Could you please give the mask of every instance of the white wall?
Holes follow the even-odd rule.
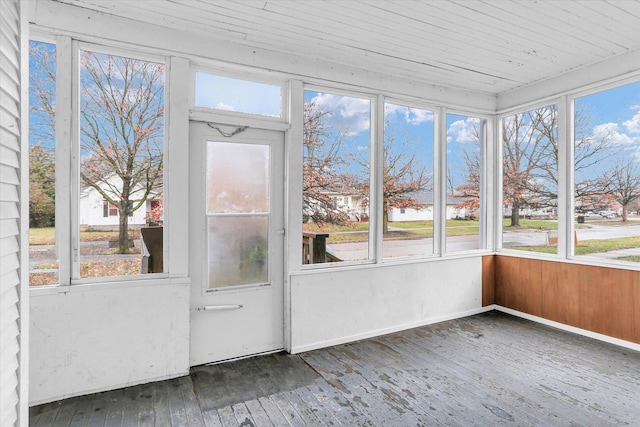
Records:
[[[104,199],[95,189],[91,189],[79,197],[79,209],[80,213],[79,222],[80,225],[98,226],[102,225],[119,226],[119,215],[104,217],[103,204]],[[128,225],[142,225],[146,224],[147,206],[147,202],[137,209],[129,219]]]
[[[389,211],[388,215],[388,219],[390,222],[399,221],[422,221],[433,220],[434,216],[433,207],[431,204],[430,206],[423,209],[418,210],[413,208],[405,208],[403,214],[400,208],[394,208]]]
[[[291,307],[291,351],[295,353],[351,341],[476,313],[482,312],[482,257],[478,257],[428,261],[417,264],[402,264],[308,271],[295,274],[290,277]]]
[[[412,208],[405,208],[405,212],[401,213],[401,208],[393,208],[389,213],[389,222],[398,221],[421,221],[432,220],[434,219],[433,206],[429,204],[429,207],[419,210]],[[458,209],[453,205],[447,205],[446,209],[445,218],[450,219],[454,218],[458,215],[462,215],[466,212],[464,208]]]
[[[189,367],[189,281],[184,279],[180,281],[161,279],[157,282],[115,283],[108,287],[101,285],[81,285],[32,291],[30,305],[30,405],[53,401],[72,396],[122,387],[187,374]]]

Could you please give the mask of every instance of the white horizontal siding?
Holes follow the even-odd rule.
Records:
[[[21,43],[20,30],[21,20],[19,0],[5,0],[0,3],[0,422],[0,426],[27,425],[26,417],[21,417],[22,409],[20,400],[21,390],[21,347],[21,321],[20,240],[20,181],[21,165],[20,161],[21,91],[20,83],[21,69],[21,58],[20,51]]]

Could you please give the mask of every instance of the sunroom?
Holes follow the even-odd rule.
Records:
[[[495,311],[581,335],[635,352],[640,351],[640,22],[640,2],[594,1],[244,1],[7,0],[2,2],[1,270],[2,278],[2,425],[28,425],[28,407],[85,395],[183,377],[197,367],[274,353],[297,354]]]

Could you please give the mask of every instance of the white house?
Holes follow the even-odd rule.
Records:
[[[426,221],[434,219],[434,207],[433,192],[421,192],[413,196],[426,206],[422,209],[410,208],[393,208],[389,211],[388,216],[389,222],[407,221]],[[465,219],[473,216],[477,217],[476,212],[471,212],[468,208],[458,206],[465,198],[446,196],[446,219]]]
[[[119,212],[117,206],[109,202],[93,187],[86,187],[82,189],[79,198],[79,223],[81,227],[110,226],[118,226],[119,222]],[[149,224],[152,220],[152,210],[156,209],[161,206],[161,201],[156,193],[150,195],[140,208],[129,215],[128,226],[140,226]]]

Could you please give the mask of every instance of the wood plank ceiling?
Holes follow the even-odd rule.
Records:
[[[143,1],[113,0],[54,0],[61,2],[184,31],[200,37],[208,37],[258,48],[367,69],[444,86],[491,94],[498,94],[555,76],[629,52],[640,49],[640,1],[558,0],[553,1],[503,0],[259,0],[165,0]]]

